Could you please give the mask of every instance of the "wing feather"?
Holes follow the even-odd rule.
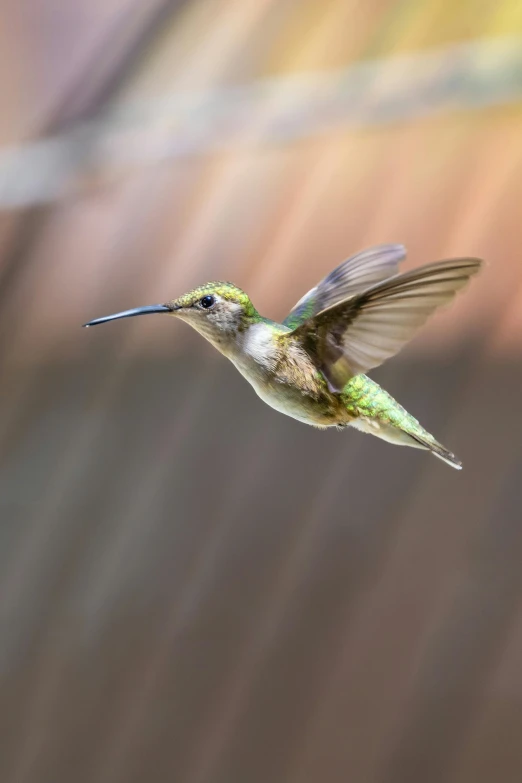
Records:
[[[298,336],[327,378],[332,390],[341,391],[350,377],[366,372],[397,353],[412,337],[438,307],[448,304],[456,294],[480,268],[481,260],[473,258],[461,258],[430,264],[415,270],[386,279],[344,300],[333,303],[300,325],[290,334]]]
[[[291,328],[295,328],[308,319],[334,304],[344,300],[397,273],[399,263],[404,260],[406,253],[404,246],[399,244],[386,244],[367,249],[349,258],[342,263],[298,301],[283,323]]]

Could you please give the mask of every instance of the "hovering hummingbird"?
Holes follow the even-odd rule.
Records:
[[[374,247],[350,257],[300,299],[282,324],[260,316],[245,292],[228,282],[210,282],[166,303],[140,307],[93,320],[83,326],[151,313],[165,313],[186,321],[232,362],[266,403],[282,413],[319,428],[351,426],[393,443],[427,450],[459,470],[462,464],[380,386],[364,374],[398,352],[438,307],[447,304],[481,266],[481,259],[460,258],[433,263],[402,274],[398,274],[398,265],[407,255],[404,246],[392,244]]]

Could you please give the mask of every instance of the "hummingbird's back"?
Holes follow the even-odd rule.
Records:
[[[455,455],[443,446],[410,414],[386,391],[377,383],[365,375],[357,375],[346,384],[342,397],[348,411],[353,418],[351,425],[361,431],[372,434],[397,445],[404,445],[427,450],[457,469],[461,469],[462,465]]]

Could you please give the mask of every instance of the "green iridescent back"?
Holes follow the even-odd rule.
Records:
[[[316,313],[317,305],[317,301],[315,297],[310,297],[306,299],[287,316],[283,322],[283,324],[292,330],[297,328],[303,323],[314,316]]]

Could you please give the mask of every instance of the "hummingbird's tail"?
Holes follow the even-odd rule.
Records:
[[[435,456],[442,460],[455,469],[462,470],[462,462],[456,458],[456,456],[437,441],[428,433],[424,431],[427,437],[423,437],[418,435],[408,434],[408,436],[418,443],[418,447],[429,450]]]
[[[343,399],[349,412],[353,417],[351,425],[364,432],[372,434],[396,445],[403,445],[427,450],[452,467],[461,470],[462,464],[455,455],[438,442],[429,432],[390,395],[375,382],[366,376],[360,375],[351,379],[343,390]]]

